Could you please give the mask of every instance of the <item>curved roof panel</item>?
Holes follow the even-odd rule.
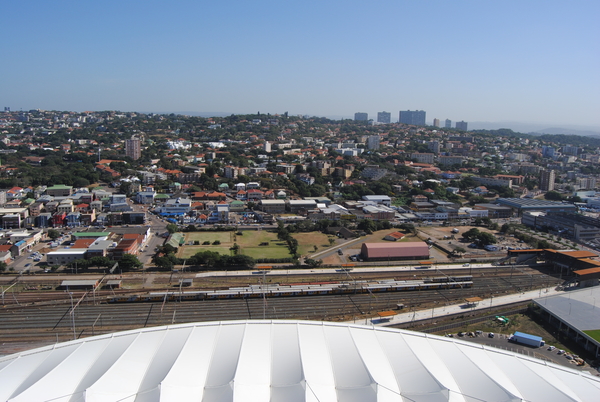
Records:
[[[297,402],[306,401],[419,401],[426,402],[459,401],[600,401],[600,380],[592,376],[513,353],[457,340],[407,331],[343,324],[296,321],[229,321],[223,322],[186,324],[145,329],[92,337],[33,350],[0,358],[0,401],[129,401],[133,402],[168,401],[244,402],[249,401]]]

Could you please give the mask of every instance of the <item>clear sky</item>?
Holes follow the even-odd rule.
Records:
[[[378,111],[392,112],[392,120],[397,120],[399,110],[426,110],[428,123],[434,118],[490,122],[515,121],[552,125],[580,125],[600,128],[600,1],[510,0],[506,1],[328,0],[229,1],[225,0],[139,1],[63,1],[32,0],[26,1],[3,1],[0,10],[0,108],[64,110],[111,110],[153,112],[291,113],[333,117],[352,116],[356,112],[368,112],[373,119]]]

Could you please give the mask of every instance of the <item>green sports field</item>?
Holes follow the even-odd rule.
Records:
[[[287,245],[284,241],[278,240],[275,232],[261,230],[259,231],[242,231],[243,235],[238,235],[234,232],[196,232],[182,233],[185,237],[185,241],[184,245],[180,247],[177,256],[180,258],[188,258],[201,251],[214,251],[224,255],[231,255],[230,248],[237,244],[240,248],[239,253],[257,259],[265,258],[282,259],[291,257]],[[320,251],[330,247],[327,235],[317,232],[311,232],[309,233],[294,233],[293,236],[298,242],[298,254],[302,255],[306,255],[314,252],[315,244]],[[189,245],[189,243],[199,241],[200,245]],[[212,245],[215,240],[221,241],[219,245]],[[211,245],[201,245],[204,241],[209,241]],[[265,243],[269,245],[260,245]]]
[[[187,232],[189,233],[184,233],[187,245],[191,241],[199,241],[201,245],[205,241],[210,241],[211,243],[218,240],[222,243],[227,243],[233,245],[232,239],[234,234],[233,232]]]

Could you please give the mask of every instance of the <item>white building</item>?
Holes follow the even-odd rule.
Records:
[[[189,212],[191,209],[191,203],[192,203],[191,199],[185,198],[177,198],[175,199],[168,199],[164,204],[164,205],[157,209],[160,214],[165,216],[172,215],[182,215]]]
[[[418,163],[422,163],[433,164],[434,162],[435,155],[432,153],[414,153],[410,154],[410,159],[418,160],[417,161]]]
[[[370,201],[387,206],[387,207],[391,207],[391,203],[392,201],[390,197],[385,195],[364,195],[366,196],[362,196],[362,200],[366,201]]]
[[[510,351],[450,338],[403,330],[338,323],[283,320],[248,320],[181,324],[162,327],[155,327],[90,337],[52,345],[0,358],[0,401],[143,401],[147,402],[212,401],[226,402],[259,401],[285,402],[468,401],[600,401],[600,379],[584,372]]]

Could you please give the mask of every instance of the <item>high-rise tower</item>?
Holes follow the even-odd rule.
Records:
[[[540,189],[543,191],[550,191],[554,190],[555,178],[555,174],[554,170],[547,170],[545,169],[540,171]]]
[[[456,122],[456,124],[455,126],[457,130],[468,131],[468,123],[464,121],[459,121],[461,122]]]
[[[355,112],[354,119],[356,121],[368,121],[368,113],[361,112],[357,112],[356,114]]]
[[[424,126],[426,119],[426,112],[421,110],[422,111],[413,111],[407,110],[409,111],[399,111],[399,122],[405,124],[416,125],[420,125]]]
[[[380,123],[389,124],[391,121],[391,114],[392,113],[383,111],[384,112],[378,112],[377,117],[377,122]]]
[[[132,136],[130,140],[126,140],[125,148],[126,156],[130,157],[131,159],[136,160],[140,158],[141,156],[141,139],[135,136]]]

